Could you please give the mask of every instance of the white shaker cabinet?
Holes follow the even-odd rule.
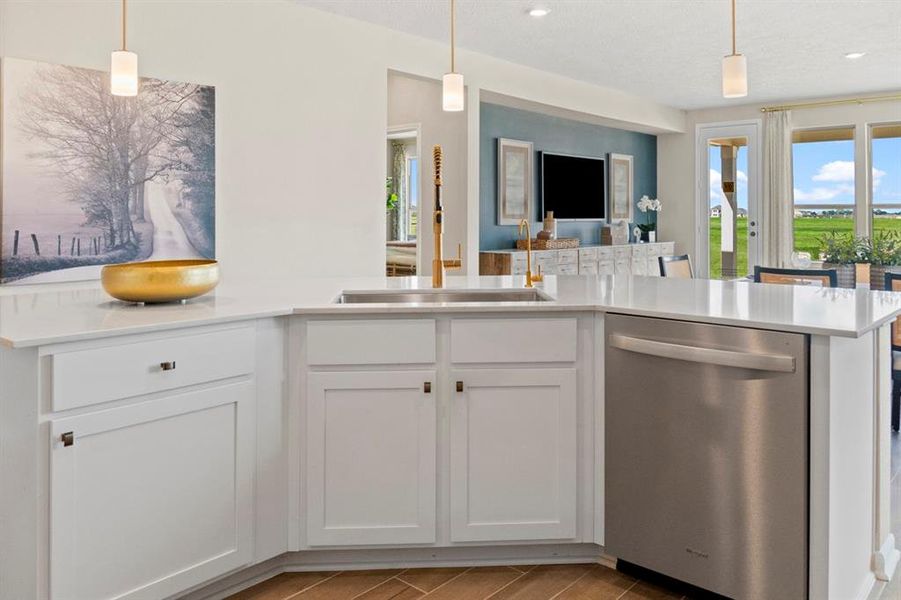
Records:
[[[451,374],[456,392],[451,400],[450,473],[451,507],[451,538],[453,542],[564,539],[576,537],[577,491],[577,398],[576,369],[533,368],[529,369],[482,369],[454,370]]]
[[[252,560],[254,429],[254,389],[252,381],[244,381],[159,397],[125,406],[50,420],[50,597],[55,600],[165,598],[246,564]]]
[[[436,455],[435,371],[387,371],[317,372],[308,374],[306,443],[308,468],[306,502],[307,539],[310,546],[341,545],[430,543],[435,541]]]

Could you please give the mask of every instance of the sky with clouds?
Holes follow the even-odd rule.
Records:
[[[794,198],[796,204],[836,204],[854,206],[854,154],[853,140],[794,144],[793,156],[794,182]],[[901,138],[885,138],[872,141],[874,196],[874,204],[887,203],[901,204]],[[725,199],[721,189],[720,156],[718,148],[710,148],[710,206],[721,205]],[[738,207],[747,208],[747,150],[741,147],[738,158]]]

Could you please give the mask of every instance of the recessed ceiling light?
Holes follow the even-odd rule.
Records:
[[[857,59],[861,58],[866,55],[866,52],[852,52],[844,54],[844,57],[848,59]]]
[[[550,11],[549,9],[541,8],[534,8],[529,11],[529,15],[537,18],[546,16]]]

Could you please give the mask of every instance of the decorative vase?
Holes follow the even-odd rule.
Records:
[[[837,274],[837,283],[838,287],[852,289],[856,287],[856,264],[845,264],[823,263],[823,269],[835,269]]]
[[[651,243],[655,243],[657,239],[656,232],[656,230],[648,232],[648,241]]]

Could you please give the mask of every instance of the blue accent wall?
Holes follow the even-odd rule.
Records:
[[[480,110],[480,250],[512,248],[518,235],[517,226],[497,226],[497,138],[509,138],[533,143],[535,153],[533,157],[534,173],[533,188],[534,210],[533,222],[539,222],[541,207],[539,184],[540,167],[539,152],[546,151],[607,158],[608,152],[633,155],[633,179],[634,203],[643,195],[657,198],[657,138],[653,135],[602,126],[481,102]],[[558,223],[558,237],[579,237],[582,244],[599,244],[600,227],[607,222],[596,221],[578,222],[562,222]]]

